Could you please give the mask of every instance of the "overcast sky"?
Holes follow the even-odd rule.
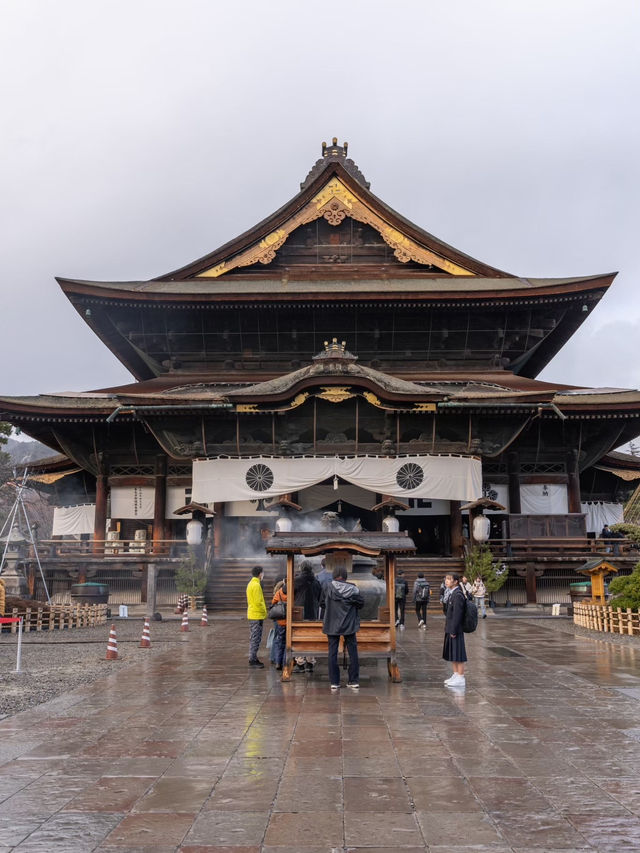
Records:
[[[339,4],[279,0],[226,3],[207,0],[0,0],[0,316],[1,394],[25,394],[104,387],[129,380],[129,374],[91,332],[58,288],[53,275],[101,280],[149,279],[190,262],[244,231],[292,197],[320,153],[321,141],[348,140],[350,153],[379,197],[426,230],[485,262],[518,275],[563,277],[621,271],[609,292],[579,332],[543,373],[542,379],[597,386],[640,387],[640,299],[640,132],[640,4],[635,0],[517,0],[461,2],[346,0]]]

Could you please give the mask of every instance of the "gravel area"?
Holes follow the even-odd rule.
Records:
[[[130,666],[150,656],[169,650],[181,641],[179,617],[166,622],[151,622],[151,648],[139,648],[143,622],[140,617],[120,620],[116,619],[98,627],[37,632],[30,632],[23,635],[20,673],[16,673],[17,635],[1,632],[0,639],[0,719],[50,700],[68,691],[91,682],[109,673],[115,667]],[[106,651],[111,622],[116,626],[118,646],[118,662],[106,661]],[[192,626],[192,631],[198,631],[200,626]]]

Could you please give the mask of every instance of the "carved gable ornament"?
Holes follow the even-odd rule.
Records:
[[[348,217],[374,228],[394,251],[394,255],[401,263],[414,262],[427,265],[433,265],[455,276],[474,275],[470,271],[425,248],[393,227],[387,222],[363,200],[346,187],[338,177],[334,176],[302,209],[275,231],[267,235],[253,246],[199,274],[197,278],[216,278],[236,268],[250,266],[256,263],[267,265],[275,258],[277,250],[284,244],[294,230],[322,217],[332,226],[339,225]]]

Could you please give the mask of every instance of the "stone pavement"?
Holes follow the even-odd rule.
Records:
[[[37,853],[88,851],[216,853],[327,853],[331,851],[489,851],[493,853],[585,850],[640,850],[640,649],[547,629],[544,622],[487,618],[467,641],[470,660],[466,691],[447,690],[441,682],[450,673],[441,656],[443,621],[432,617],[426,635],[411,620],[399,643],[403,684],[389,684],[383,662],[364,662],[359,694],[343,688],[338,695],[330,694],[324,661],[314,676],[297,675],[284,686],[273,669],[249,670],[246,665],[247,623],[213,617],[208,629],[193,628],[172,651],[127,668],[114,661],[107,677],[43,705],[0,722],[0,849]]]

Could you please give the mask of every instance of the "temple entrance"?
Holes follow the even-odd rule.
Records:
[[[449,516],[406,516],[402,513],[398,513],[398,517],[401,531],[406,531],[416,546],[416,556],[449,556],[451,552],[451,539],[450,535],[451,525]]]

